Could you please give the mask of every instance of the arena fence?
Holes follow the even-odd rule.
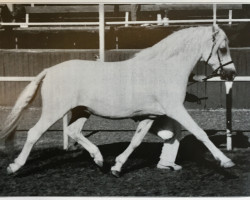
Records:
[[[39,23],[29,22],[29,17],[30,16],[26,15],[26,21],[21,23],[14,23],[16,22],[7,23],[1,22],[0,25],[3,26],[19,26],[22,28],[27,28],[30,26],[90,26],[99,26],[99,57],[100,61],[105,62],[105,25],[124,25],[126,26],[134,24],[156,24],[161,25],[161,24],[165,25],[181,23],[212,23],[214,24],[224,22],[231,24],[234,22],[250,22],[250,19],[232,19],[232,11],[229,10],[229,15],[228,19],[217,19],[217,5],[213,4],[213,19],[189,20],[170,20],[164,16],[163,20],[158,14],[157,20],[153,21],[128,21],[128,12],[125,16],[125,21],[117,22],[105,22],[104,15],[105,11],[103,2],[99,6],[99,22],[69,22]],[[231,117],[232,103],[232,90],[233,82],[225,82],[226,90],[226,98],[227,128],[226,132],[227,134],[227,150],[232,150],[232,125],[231,127],[232,121]],[[34,77],[0,77],[0,81],[31,81]],[[64,149],[68,149],[68,137],[65,132],[66,127],[68,122],[67,115],[63,117],[64,137]],[[250,77],[240,76],[242,77],[236,77],[235,82],[242,81],[250,81]],[[211,82],[215,82],[222,81],[217,78],[211,79],[207,81]]]

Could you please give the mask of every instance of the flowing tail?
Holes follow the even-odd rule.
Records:
[[[16,127],[17,126],[22,114],[24,110],[29,104],[35,95],[38,88],[42,80],[43,80],[47,73],[47,70],[45,69],[32,81],[26,87],[22,92],[16,102],[11,112],[8,116],[5,122],[2,130],[0,133],[0,140],[5,139]]]

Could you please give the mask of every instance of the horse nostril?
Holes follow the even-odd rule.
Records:
[[[237,74],[236,71],[232,71],[231,76],[232,80],[234,80]]]
[[[236,76],[236,72],[235,71],[231,71],[228,77],[229,81],[233,81],[234,80]]]
[[[223,80],[232,81],[233,81],[236,76],[236,72],[234,71],[227,71],[223,70],[222,72],[221,70],[221,77]]]
[[[234,80],[236,76],[236,74],[233,74],[232,76],[232,80]]]

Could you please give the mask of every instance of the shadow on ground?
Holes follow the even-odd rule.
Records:
[[[117,179],[111,176],[108,170],[100,171],[86,151],[81,148],[75,150],[65,151],[58,147],[39,148],[35,148],[32,152],[25,166],[17,173],[11,176],[7,175],[5,170],[10,161],[9,156],[0,152],[0,171],[1,175],[0,186],[0,195],[3,196],[174,196],[178,197],[197,196],[245,196],[250,195],[248,187],[250,183],[248,178],[250,173],[249,166],[250,162],[249,153],[249,143],[243,134],[237,134],[233,140],[236,147],[241,147],[240,151],[224,152],[237,163],[236,167],[229,169],[222,169],[203,145],[192,136],[188,136],[182,139],[177,159],[177,163],[183,166],[183,170],[176,172],[156,169],[156,167],[162,147],[162,143],[142,143],[135,151],[124,166],[122,177]],[[105,144],[98,147],[102,153],[107,164],[107,169],[114,164],[115,157],[121,153],[128,146],[128,142]],[[211,136],[212,141],[217,145],[225,143],[225,136]],[[17,156],[19,152],[15,150],[14,154]]]
[[[78,145],[76,149],[74,150],[65,151],[61,149],[55,148],[50,148],[42,150],[34,150],[31,156],[26,163],[25,168],[18,173],[17,176],[25,176],[34,173],[38,173],[54,168],[54,169],[59,168],[67,163],[70,163],[70,165],[78,165],[78,161],[84,161],[87,167],[88,164],[95,165],[93,161],[88,152],[83,149]],[[142,143],[133,153],[130,157],[130,159],[125,163],[123,173],[128,173],[132,171],[147,167],[155,167],[155,166],[159,160],[159,157],[161,153],[162,143]],[[196,163],[200,165],[204,165],[212,167],[217,167],[216,163],[213,159],[207,160],[205,154],[208,152],[205,146],[193,136],[189,135],[184,138],[181,142],[177,158],[175,163],[182,164],[187,161],[191,161]],[[129,144],[128,142],[123,142],[121,143],[117,143],[102,145],[98,146],[104,158],[105,162],[105,168],[103,172],[109,171],[109,167],[114,164],[116,156],[123,152]],[[239,134],[233,136],[234,147],[241,148],[245,148],[250,147],[250,143],[248,142],[248,138],[241,133],[237,133]],[[222,135],[216,136],[209,137],[215,145],[218,146],[225,144],[226,139],[226,135]],[[12,156],[14,158],[19,153],[15,152]],[[29,168],[29,170],[25,170],[26,166],[34,166]],[[209,134],[212,135],[214,131],[210,131]],[[137,162],[133,161],[137,158]],[[41,163],[37,166],[35,165]]]

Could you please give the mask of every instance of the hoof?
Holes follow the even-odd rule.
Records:
[[[7,168],[7,174],[10,175],[15,173],[18,169],[18,167],[13,163],[14,164],[10,164]]]
[[[98,166],[98,167],[102,168],[104,166],[103,161],[95,161],[95,162]]]
[[[233,161],[229,161],[224,163],[223,164],[222,162],[221,167],[226,168],[230,168],[236,165],[234,164],[236,163],[231,162]]]
[[[106,173],[105,174],[109,172],[111,167],[108,163],[104,162],[101,168],[98,164],[98,167],[102,173]]]
[[[116,170],[111,170],[112,175],[116,177],[117,178],[121,177],[120,176],[120,172]]]
[[[9,174],[13,174],[18,171],[21,167],[22,166],[16,163],[13,163],[11,164],[7,167],[7,173]]]
[[[171,165],[167,165],[157,164],[157,168],[159,169],[163,169],[175,171],[182,170],[182,166],[175,164]]]
[[[7,174],[9,175],[14,174],[14,173],[10,166],[8,166],[7,169]]]

